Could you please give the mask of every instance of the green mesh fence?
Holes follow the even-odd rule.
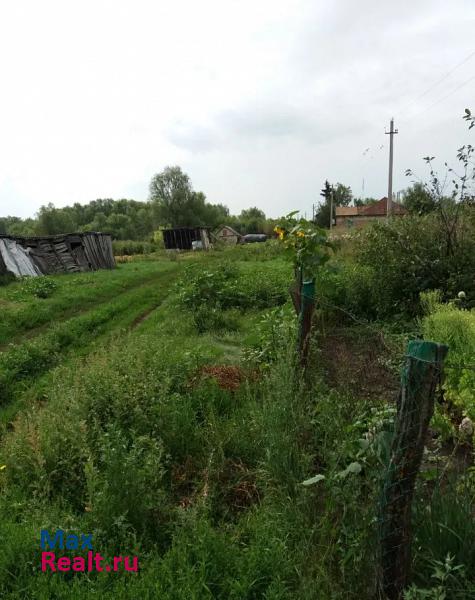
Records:
[[[444,359],[448,350],[447,346],[427,341],[416,340],[409,342],[401,379],[401,391],[399,396],[389,465],[384,480],[380,511],[380,546],[381,584],[384,595],[391,600],[401,598],[403,590],[409,580],[411,557],[411,509],[415,483],[420,467],[429,424],[434,411],[434,401]]]

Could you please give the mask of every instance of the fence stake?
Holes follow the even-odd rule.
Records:
[[[411,508],[415,482],[420,466],[429,423],[433,414],[435,393],[444,359],[448,350],[447,346],[427,341],[415,340],[408,343],[406,360],[401,379],[401,387],[389,465],[383,491],[381,522],[381,559],[383,591],[390,600],[399,600],[402,596],[404,588],[409,583],[411,556]]]
[[[302,271],[301,267],[296,267],[294,272],[295,276],[295,279],[292,285],[290,286],[289,291],[297,316],[299,316],[301,311],[301,297],[303,281],[302,276]]]
[[[306,365],[308,350],[309,335],[311,330],[312,319],[315,303],[315,279],[303,281],[301,293],[301,299],[299,319],[299,327],[298,348],[302,366]]]

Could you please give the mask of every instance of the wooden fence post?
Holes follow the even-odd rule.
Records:
[[[298,349],[302,366],[306,366],[308,351],[310,332],[311,332],[312,318],[315,305],[315,279],[303,281],[301,293],[301,299],[299,319]]]
[[[389,465],[383,491],[381,518],[381,552],[382,586],[387,599],[396,600],[402,598],[403,590],[409,581],[411,557],[411,509],[415,482],[420,466],[429,423],[433,414],[435,393],[444,359],[448,350],[447,346],[427,341],[415,340],[408,343],[406,360],[401,379],[401,390],[399,398]]]

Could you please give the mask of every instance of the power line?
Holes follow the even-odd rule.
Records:
[[[414,118],[429,110],[436,105],[450,97],[451,95],[467,85],[475,79],[475,75],[474,75],[462,83],[452,90],[447,94],[438,99],[427,107],[418,112],[414,115],[410,116],[407,120],[413,119]]]
[[[456,65],[446,73],[439,79],[406,105],[399,112],[399,116],[407,110],[411,106],[420,99],[427,95],[431,91],[436,87],[460,67],[471,59],[475,55],[475,51],[473,51]]]
[[[475,75],[474,75],[458,86],[450,92],[438,100],[433,103],[433,104],[429,105],[426,110],[430,109],[431,108],[440,102],[444,101],[444,100],[463,87],[475,79]]]

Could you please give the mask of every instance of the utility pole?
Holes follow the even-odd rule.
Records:
[[[334,188],[332,184],[331,188],[330,201],[330,222],[329,226],[330,228],[330,232],[331,232],[333,224],[333,210],[334,192]]]
[[[391,216],[392,210],[392,205],[393,199],[392,192],[393,164],[393,136],[398,133],[398,129],[394,130],[394,118],[391,118],[390,125],[390,132],[384,132],[390,136],[389,164],[388,189],[387,212],[387,217]]]

